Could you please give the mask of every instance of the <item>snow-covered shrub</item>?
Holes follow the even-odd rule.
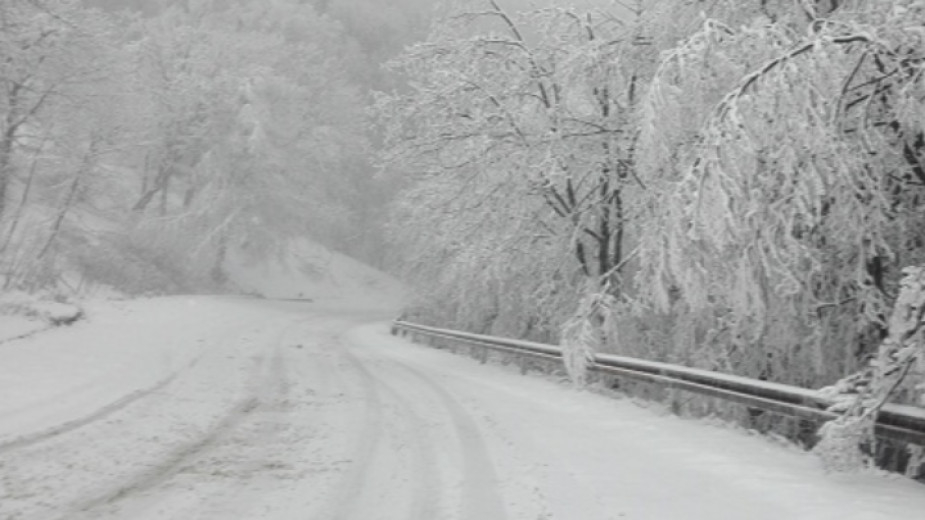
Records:
[[[907,449],[910,457],[906,467],[905,475],[910,478],[915,478],[920,471],[925,470],[925,446],[920,446],[910,445]]]
[[[65,302],[41,300],[35,303],[32,306],[46,322],[53,326],[71,325],[84,317],[84,312],[79,306]]]
[[[0,315],[9,316],[17,316],[38,322],[43,322],[51,326],[70,325],[84,317],[84,313],[81,307],[60,296],[41,294],[32,294],[20,291],[7,291],[0,296]]]
[[[820,393],[836,401],[830,410],[842,412],[842,416],[825,425],[820,431],[822,439],[816,451],[831,470],[862,466],[867,459],[861,452],[862,444],[873,444],[873,430],[877,415],[882,406],[901,392],[905,394],[905,401],[925,405],[925,385],[922,381],[922,367],[925,354],[925,267],[908,267],[903,270],[904,276],[888,325],[888,334],[881,344],[876,355],[863,370],[842,379],[834,385],[822,389]]]
[[[129,233],[113,233],[101,234],[92,240],[74,236],[67,258],[88,284],[102,284],[130,294],[165,294],[181,292],[203,292],[217,289],[209,274],[212,255],[210,250],[198,250],[196,241],[179,234],[148,229],[136,229]]]
[[[605,288],[603,289],[592,289],[582,298],[574,315],[562,327],[561,339],[560,343],[563,353],[563,362],[571,380],[578,387],[584,387],[588,381],[588,370],[593,362],[595,352],[599,350],[604,340],[604,325],[609,322],[617,301]]]
[[[822,438],[812,451],[818,455],[827,471],[842,472],[856,471],[871,466],[872,458],[861,448],[872,439],[871,424],[860,417],[853,417],[829,421],[818,431]]]
[[[573,320],[568,321],[563,328],[561,344],[565,369],[573,383],[578,387],[586,386],[588,368],[592,362],[594,353],[599,342],[599,332],[592,322],[592,318],[577,315]]]

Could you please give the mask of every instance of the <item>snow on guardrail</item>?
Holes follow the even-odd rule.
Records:
[[[839,414],[826,410],[834,403],[815,390],[676,365],[608,354],[595,354],[589,370],[618,377],[639,380],[714,397],[768,411],[821,422],[833,419]],[[507,338],[503,338],[425,326],[399,320],[392,324],[392,334],[413,334],[417,336],[454,341],[489,350],[548,360],[562,360],[562,350],[557,346]],[[887,404],[879,412],[875,433],[882,437],[925,446],[925,409],[909,406]]]

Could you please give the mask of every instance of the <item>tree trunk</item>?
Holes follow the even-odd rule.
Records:
[[[163,191],[166,190],[171,173],[170,168],[161,166],[151,186],[145,190],[139,199],[132,208],[133,211],[141,212],[145,210],[149,204],[153,201],[154,197]]]
[[[47,134],[37,149],[33,157],[28,176],[24,187],[20,196],[19,202],[12,216],[12,220],[3,242],[0,246],[0,255],[6,252],[11,243],[14,239],[24,211],[28,203],[31,192],[36,176],[39,160],[39,156],[47,139]]]
[[[13,175],[12,152],[14,136],[11,129],[5,133],[0,141],[0,222],[3,219],[6,208],[7,193],[10,180]]]
[[[224,263],[227,256],[228,236],[226,230],[219,233],[218,241],[218,245],[216,253],[215,261],[210,273],[212,280],[217,284],[224,284],[227,280],[227,275],[224,270]]]
[[[51,233],[45,244],[36,259],[41,259],[47,254],[58,235],[65,218],[72,207],[82,180],[84,176],[91,169],[96,150],[96,141],[90,143],[91,144],[71,184],[63,206],[59,210],[52,228]]]

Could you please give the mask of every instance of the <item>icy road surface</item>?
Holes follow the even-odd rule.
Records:
[[[925,488],[906,480],[873,475],[825,476],[812,456],[734,431],[657,414],[630,403],[575,390],[541,377],[524,377],[507,368],[487,365],[389,337],[382,312],[322,308],[313,304],[208,298],[131,301],[90,310],[91,321],[0,347],[0,520],[160,519],[477,520],[735,519],[767,520],[925,519]]]

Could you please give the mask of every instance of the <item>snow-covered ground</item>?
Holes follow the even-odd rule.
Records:
[[[876,475],[826,475],[812,456],[741,432],[659,414],[628,402],[579,391],[546,378],[523,376],[506,367],[487,365],[391,337],[384,321],[393,311],[369,305],[219,297],[176,297],[88,304],[86,321],[0,345],[0,516],[3,520],[64,519],[304,519],[489,520],[706,519],[919,520],[925,510],[925,488],[902,478]]]

